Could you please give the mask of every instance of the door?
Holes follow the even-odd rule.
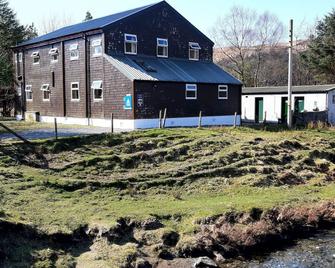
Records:
[[[304,97],[295,97],[294,106],[294,112],[297,113],[303,113],[304,111]]]
[[[284,124],[287,122],[288,108],[288,97],[282,97],[281,102],[281,123]]]
[[[264,107],[263,107],[264,105],[263,98],[255,98],[255,122],[258,123],[262,122],[264,119],[263,115],[264,113],[264,109],[263,111]]]

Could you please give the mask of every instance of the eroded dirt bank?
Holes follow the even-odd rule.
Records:
[[[37,230],[32,226],[0,221],[0,267],[18,267],[23,264],[29,263],[35,267],[181,267],[225,267],[232,267],[234,259],[250,259],[256,254],[268,252],[289,244],[293,239],[306,237],[321,229],[335,227],[335,202],[325,202],[312,206],[288,207],[276,208],[265,211],[254,209],[247,213],[230,212],[223,215],[204,219],[199,223],[200,229],[194,234],[180,234],[174,231],[168,231],[157,217],[143,222],[137,222],[130,219],[120,219],[115,226],[109,229],[97,226],[92,227],[84,226],[72,234],[62,234],[46,235]],[[207,266],[201,266],[207,262]]]

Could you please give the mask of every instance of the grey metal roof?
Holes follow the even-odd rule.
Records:
[[[19,44],[18,46],[23,46],[42,42],[47,41],[61,37],[70,35],[78,33],[85,32],[102,28],[122,19],[144,10],[159,3],[153,3],[155,4],[148,5],[134,9],[129,10],[104,17],[91,20],[62,28],[47,34],[38,37]]]
[[[283,94],[288,92],[288,87],[286,86],[278,86],[274,87],[246,87],[242,88],[242,94],[246,95],[249,94]],[[292,89],[293,93],[325,93],[327,92],[335,89],[335,84],[332,84],[328,85],[311,85],[297,86],[293,86]]]
[[[124,56],[126,55],[111,56],[105,55],[106,59],[116,68],[131,80],[156,81],[176,82],[199,83],[214,83],[221,84],[219,83],[241,85],[241,82],[237,79],[212,62],[204,61],[192,61],[184,59],[178,59],[172,58],[166,59],[154,57],[142,56]]]

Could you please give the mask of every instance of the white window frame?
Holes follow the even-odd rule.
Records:
[[[93,92],[93,100],[96,102],[103,101],[103,81],[101,80],[96,80],[92,82],[91,88]],[[96,98],[95,95],[95,90],[100,90],[100,88],[102,92],[101,97],[102,98]]]
[[[40,62],[40,58],[39,51],[36,51],[32,53],[31,56],[33,59],[33,65],[38,65]],[[39,60],[35,62],[35,59],[37,59]]]
[[[70,55],[70,60],[72,61],[79,60],[79,47],[78,43],[72,43],[72,45],[71,43],[69,47]],[[74,52],[76,52],[76,55],[75,56],[71,55]]]
[[[157,39],[157,52],[156,50],[157,57],[166,58],[168,58],[168,53],[169,55],[168,50],[169,45],[168,43],[168,39],[158,38]],[[166,48],[166,55],[159,55],[159,53],[158,52],[160,47],[164,48],[163,49],[163,53],[165,50]],[[163,45],[159,43],[161,41],[165,42],[167,43]]]
[[[199,44],[200,43],[193,42],[189,42],[189,60],[198,61],[199,61],[200,57],[200,52],[201,48]],[[193,58],[192,56],[191,58],[191,53],[193,50],[194,52],[197,57]]]
[[[197,100],[197,85],[195,84],[186,84],[185,95],[185,99],[188,100]],[[195,92],[195,97],[188,97],[188,93],[187,95],[188,92]]]
[[[24,53],[20,52],[18,54],[18,59],[19,63],[22,63],[23,59],[23,54]]]
[[[218,99],[220,100],[224,100],[228,99],[229,95],[228,94],[228,85],[219,85],[218,88]],[[220,97],[220,92],[224,92],[226,93],[226,97]]]
[[[137,48],[138,42],[137,35],[131,34],[129,34],[125,33],[124,36],[124,50],[125,54],[133,55],[137,55]],[[135,52],[131,51],[132,52],[127,52],[127,49],[126,48],[128,43],[135,46]],[[127,40],[127,37],[130,37],[136,39],[134,40]]]
[[[26,101],[30,102],[33,101],[33,96],[32,85],[26,85],[25,90],[25,95]],[[27,92],[31,93],[31,98],[27,98]]]
[[[41,86],[41,90],[43,93],[43,101],[47,102],[50,101],[51,97],[50,86],[49,84],[44,84]],[[49,97],[47,100],[45,97],[44,92],[48,92],[50,94],[48,95]]]
[[[91,45],[93,49],[93,52],[92,57],[98,57],[102,56],[103,53],[102,40],[103,39],[100,38],[92,40]],[[100,52],[96,52],[97,48],[100,48]]]
[[[72,82],[71,85],[71,101],[77,102],[80,101],[80,93],[79,82]],[[73,91],[78,91],[78,99],[74,99],[73,96]],[[74,84],[75,85],[79,86],[77,88],[73,88]]]
[[[59,55],[58,48],[52,48],[51,50],[50,48],[49,54],[51,57],[51,63],[54,63],[58,62],[58,57]],[[57,56],[57,59],[54,59],[54,56]]]

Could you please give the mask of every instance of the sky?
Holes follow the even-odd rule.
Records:
[[[269,11],[278,16],[286,27],[290,19],[294,19],[296,27],[303,25],[309,24],[313,25],[316,19],[320,19],[335,7],[335,0],[235,0],[166,0],[193,24],[203,32],[209,36],[211,29],[215,24],[218,17],[223,16],[228,12],[232,6],[237,5],[253,9],[259,12]],[[10,7],[14,9],[21,24],[29,24],[34,23],[38,30],[42,30],[43,21],[47,21],[49,17],[55,17],[65,18],[73,23],[81,22],[85,18],[86,11],[90,11],[95,19],[96,18],[153,3],[158,2],[158,0],[8,0]]]

